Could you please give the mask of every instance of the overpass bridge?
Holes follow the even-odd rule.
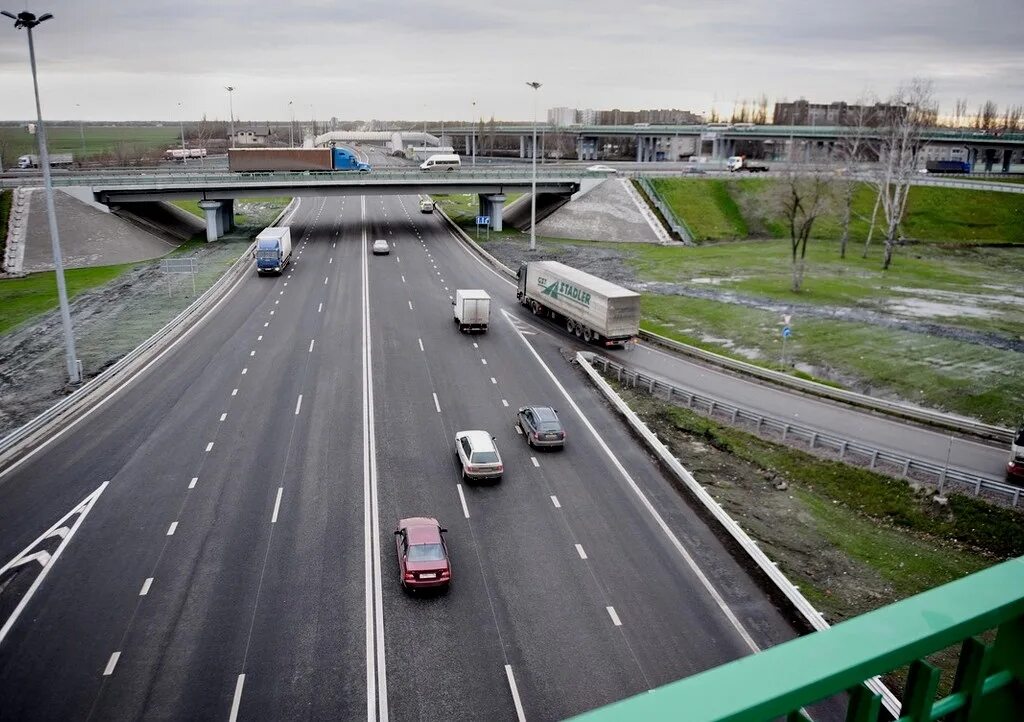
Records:
[[[773,160],[807,160],[817,152],[828,153],[852,128],[844,126],[798,126],[709,124],[705,125],[587,125],[555,126],[543,124],[536,126],[540,143],[545,136],[569,136],[574,138],[577,160],[594,160],[598,159],[599,139],[628,139],[636,143],[636,163],[678,159],[668,155],[675,139],[687,139],[693,155],[703,155],[706,144],[710,144],[710,158],[719,160],[735,154],[739,143],[758,142],[771,149]],[[1012,163],[1024,163],[1024,132],[934,128],[922,131],[922,141],[929,146],[964,149],[972,165],[982,164],[989,173],[998,165],[1007,173]],[[532,157],[532,124],[508,124],[493,126],[445,126],[445,134],[460,140],[465,153],[470,154],[473,136],[488,135],[520,138],[520,158]],[[867,129],[866,138],[876,140],[880,139],[880,129]],[[439,132],[438,127],[427,132]]]
[[[376,170],[371,173],[317,172],[239,173],[162,173],[113,176],[107,175],[79,174],[53,177],[54,187],[85,189],[99,203],[116,206],[136,202],[195,200],[205,212],[208,241],[215,240],[233,227],[234,199],[261,196],[316,196],[438,194],[477,194],[480,200],[480,215],[490,216],[492,230],[502,230],[502,209],[508,192],[529,192],[533,176],[529,168],[500,167],[465,169],[449,173],[429,173],[418,170]],[[537,170],[537,194],[569,195],[597,184],[608,177],[608,173],[587,171],[583,168],[562,166]],[[0,188],[24,185],[23,179],[0,179]]]

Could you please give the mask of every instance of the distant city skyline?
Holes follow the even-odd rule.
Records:
[[[804,98],[816,103],[854,102],[869,93],[882,100],[913,75],[932,79],[943,113],[950,113],[956,98],[967,98],[970,113],[988,99],[1001,106],[1024,104],[1024,58],[1020,38],[1024,9],[1021,0],[863,2],[781,0],[769,9],[755,0],[682,7],[643,2],[626,5],[605,0],[551,4],[526,0],[513,7],[485,6],[463,0],[440,0],[429,5],[402,0],[355,7],[304,1],[273,7],[230,1],[210,5],[192,0],[130,4],[106,0],[3,3],[2,8],[55,14],[35,32],[44,117],[58,121],[228,119],[227,85],[233,85],[235,117],[247,120],[288,120],[292,108],[298,120],[413,120],[532,119],[532,99],[525,80],[540,80],[538,120],[554,107],[631,110],[673,108],[728,116],[736,102],[766,94],[771,102]],[[0,31],[0,120],[29,120],[34,114],[25,36],[5,20]]]

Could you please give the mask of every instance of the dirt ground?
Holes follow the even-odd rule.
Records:
[[[191,279],[186,276],[169,278],[161,272],[159,260],[141,262],[112,281],[75,297],[70,304],[77,349],[86,380],[99,374],[167,323],[214,283],[248,246],[252,236],[273,219],[280,210],[279,206],[263,203],[239,204],[237,213],[246,219],[238,230],[214,243],[198,245],[185,254],[196,258],[198,265],[194,294]],[[0,337],[0,437],[32,419],[74,389],[66,385],[63,334],[59,311],[55,310],[36,318]]]

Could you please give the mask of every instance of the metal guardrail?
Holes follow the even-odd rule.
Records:
[[[605,357],[595,355],[590,359],[593,364],[599,364],[606,373],[614,373],[619,381],[636,388],[643,388],[653,395],[663,394],[667,401],[681,400],[687,407],[713,418],[716,413],[726,416],[732,424],[746,422],[754,426],[757,433],[773,430],[784,441],[795,438],[805,441],[811,449],[821,448],[838,453],[840,460],[853,463],[859,460],[873,470],[894,469],[901,478],[926,478],[934,481],[941,491],[947,482],[969,488],[978,496],[982,490],[1008,499],[1015,508],[1019,504],[1023,489],[993,479],[957,469],[953,469],[884,449],[841,437],[813,428],[762,414],[707,396],[672,385]]]
[[[1013,438],[1013,430],[939,412],[868,396],[854,392],[836,388],[727,357],[674,340],[646,330],[640,330],[640,338],[690,357],[749,376],[832,400],[885,413],[889,415],[981,438],[1008,444]]]
[[[675,211],[667,204],[653,186],[648,178],[639,175],[636,179],[648,201],[652,203],[663,215],[670,227],[685,244],[694,245],[694,237],[684,220],[676,215]]]
[[[0,440],[0,468],[6,466],[13,451],[24,451],[22,444],[38,434],[55,430],[55,425],[72,418],[96,400],[96,395],[107,384],[128,370],[145,355],[169,337],[184,329],[187,324],[206,311],[207,306],[217,300],[222,294],[251,264],[251,253],[254,247],[254,242],[208,289],[172,320],[121,359],[72,393]],[[290,203],[271,225],[276,225],[289,209]]]

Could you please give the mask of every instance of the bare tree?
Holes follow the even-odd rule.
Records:
[[[763,125],[767,124],[768,118],[768,98],[766,94],[762,93],[757,100],[756,108],[753,114],[751,123],[752,122],[757,125]]]
[[[870,99],[860,98],[847,114],[847,123],[836,145],[836,157],[844,166],[844,177],[841,183],[840,196],[842,207],[842,234],[840,244],[840,257],[845,259],[850,233],[850,228],[853,212],[853,201],[859,182],[853,176],[853,167],[857,163],[869,158],[877,157],[877,146],[872,140],[871,122],[873,111]]]
[[[880,155],[880,167],[876,175],[875,184],[878,190],[878,199],[886,224],[885,250],[882,269],[889,269],[898,240],[899,228],[905,212],[911,180],[916,172],[917,156],[922,147],[921,135],[923,130],[933,124],[937,115],[931,80],[915,79],[897,91],[888,103],[889,109],[885,123],[881,130]]]
[[[769,191],[768,204],[774,212],[783,217],[789,227],[793,276],[792,281],[792,290],[797,293],[801,290],[804,278],[807,245],[815,222],[823,215],[829,212],[832,206],[833,190],[827,171],[799,172],[790,169],[786,171],[783,176]]]
[[[953,117],[953,125],[958,128],[963,127],[968,123],[968,102],[966,98],[958,98],[955,102]]]
[[[1024,113],[1024,107],[1018,105],[1013,106],[1007,106],[1004,115],[1002,125],[1003,129],[1008,130],[1016,130],[1020,128],[1022,116]]]

